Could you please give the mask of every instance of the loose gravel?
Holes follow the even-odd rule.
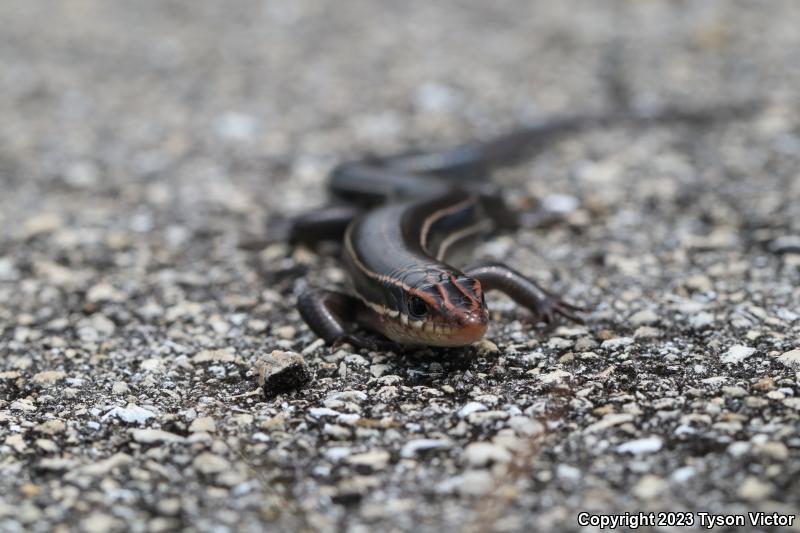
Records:
[[[797,512],[800,490],[800,97],[800,3],[788,0],[761,3],[582,0],[563,2],[215,2],[109,3],[95,0],[0,3],[0,479],[0,531],[30,531],[495,530],[577,530],[576,514],[686,510],[718,513]],[[635,106],[698,106],[759,98],[764,107],[752,117],[703,127],[676,124],[645,129],[623,126],[577,134],[494,176],[512,199],[534,198],[560,215],[548,227],[499,237],[479,247],[477,256],[501,259],[592,310],[586,324],[537,325],[501,295],[489,298],[493,321],[487,340],[465,350],[420,350],[402,353],[331,350],[314,338],[293,306],[306,287],[341,287],[344,279],[336,247],[241,246],[264,236],[274,216],[300,212],[325,203],[325,174],[342,159],[485,139],[528,120],[607,109],[614,101],[605,73],[614,57]]]

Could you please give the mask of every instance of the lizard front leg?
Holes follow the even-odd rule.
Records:
[[[343,293],[321,289],[312,289],[299,296],[297,306],[301,316],[311,330],[324,340],[326,344],[336,347],[346,343],[358,348],[373,350],[383,346],[384,342],[357,335],[351,332],[348,326],[357,321],[359,312],[363,306],[356,298]]]
[[[556,314],[580,323],[584,321],[574,313],[584,310],[579,307],[565,302],[559,297],[541,287],[534,281],[502,263],[484,263],[467,268],[464,272],[469,276],[479,281],[484,291],[497,290],[507,295],[518,304],[530,310],[537,319],[549,323],[554,319]]]

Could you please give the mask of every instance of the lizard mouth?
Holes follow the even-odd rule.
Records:
[[[407,316],[402,314],[397,319],[384,321],[383,334],[394,341],[403,344],[419,344],[444,347],[460,347],[469,345],[481,339],[486,333],[488,326],[488,314],[484,309],[479,312],[460,316],[455,320],[445,322],[437,320],[409,320]]]

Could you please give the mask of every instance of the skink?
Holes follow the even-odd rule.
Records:
[[[435,153],[413,154],[343,164],[332,172],[331,192],[353,203],[315,212],[295,219],[289,238],[295,242],[312,242],[323,239],[342,239],[344,260],[349,280],[349,294],[322,289],[312,289],[299,296],[297,309],[312,330],[329,344],[349,343],[361,348],[374,348],[390,341],[397,344],[454,347],[469,345],[485,336],[489,322],[485,291],[499,290],[533,313],[536,320],[551,321],[557,314],[576,321],[579,308],[567,303],[512,268],[499,263],[479,264],[460,269],[447,262],[456,250],[490,231],[517,227],[517,218],[506,206],[498,190],[480,179],[492,169],[566,133],[630,120],[638,124],[677,122],[699,124],[749,111],[752,106],[727,106],[697,111],[668,110],[652,115],[616,115],[570,118],[531,126],[491,141],[466,145]],[[383,336],[378,340],[356,332],[356,326]]]

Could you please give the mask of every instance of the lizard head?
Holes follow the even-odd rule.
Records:
[[[404,344],[417,344],[448,347],[466,346],[481,339],[485,335],[488,325],[488,313],[482,288],[479,281],[456,272],[440,273],[435,281],[426,281],[415,286],[403,288],[395,299],[394,313],[383,321],[383,333],[392,340]]]

